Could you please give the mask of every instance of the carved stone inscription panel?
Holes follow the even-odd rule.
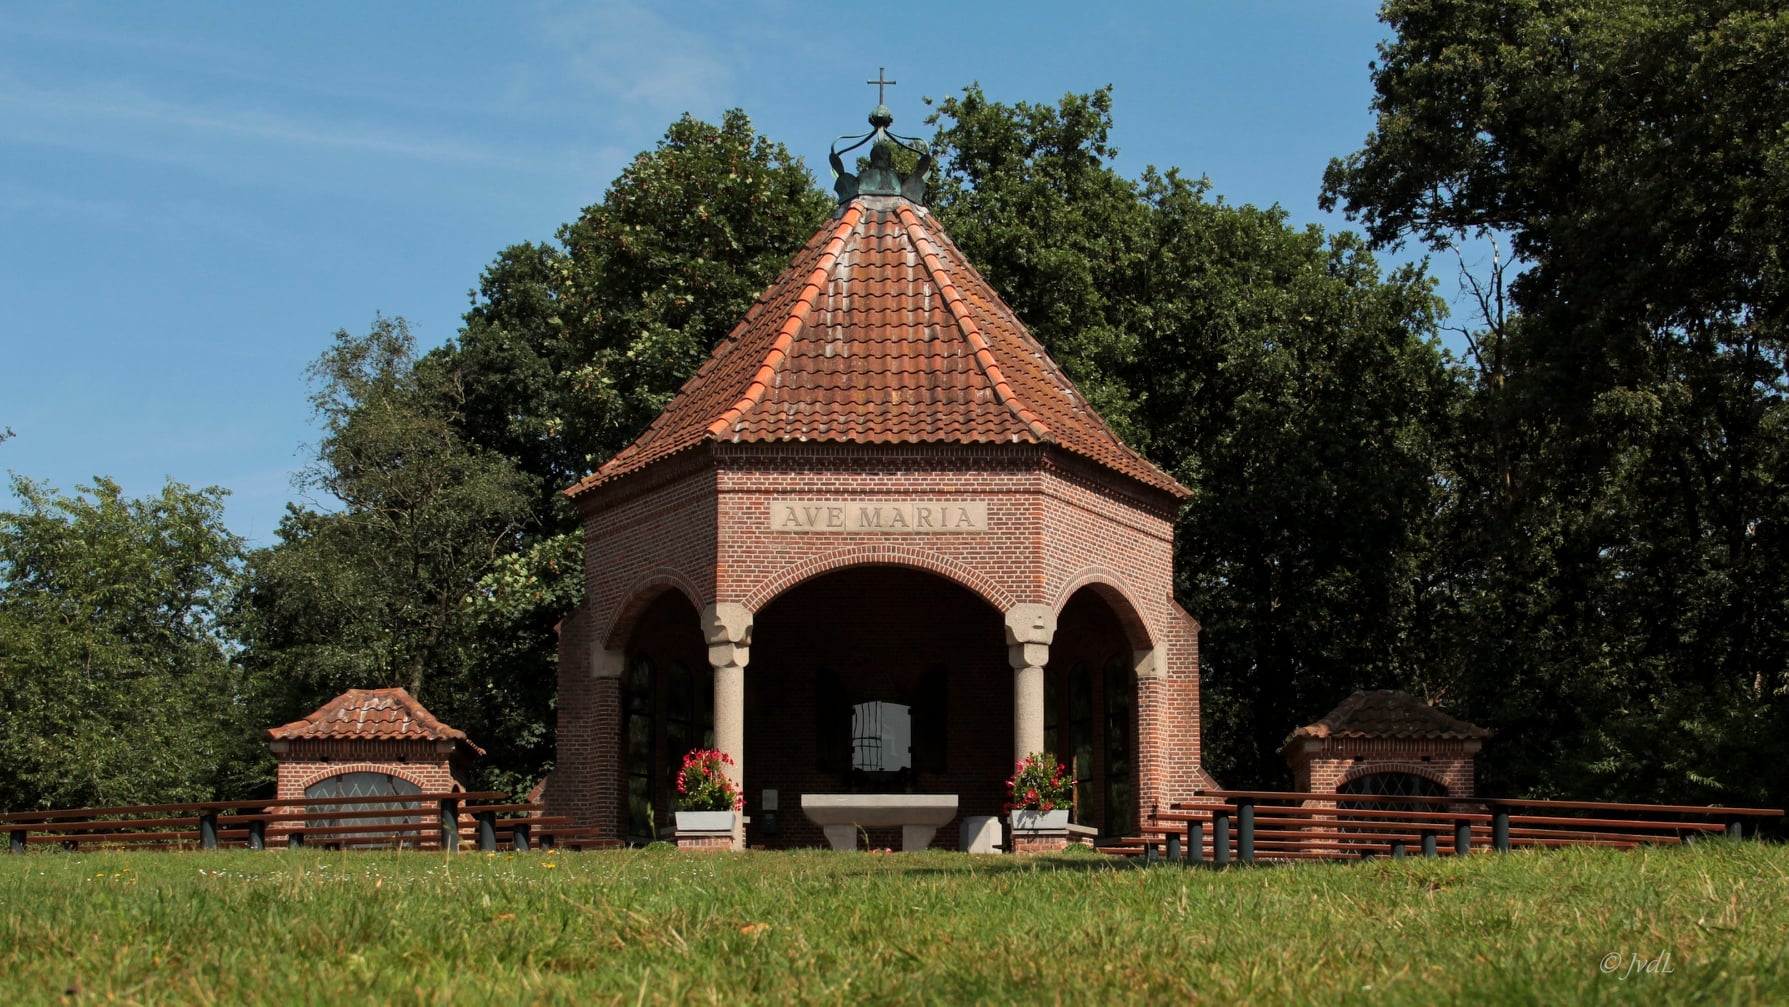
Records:
[[[770,530],[781,532],[896,533],[956,533],[985,532],[987,528],[987,505],[985,501],[959,500],[937,501],[817,501],[771,500],[769,514]]]

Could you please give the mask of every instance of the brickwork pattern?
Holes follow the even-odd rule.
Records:
[[[1450,797],[1470,797],[1475,795],[1475,755],[1477,743],[1415,739],[1397,740],[1346,739],[1332,741],[1308,756],[1296,756],[1293,760],[1294,788],[1313,793],[1334,793],[1344,784],[1365,775],[1384,772],[1403,772],[1426,778],[1442,786]]]
[[[1096,592],[1122,626],[1131,650],[1154,649],[1158,673],[1137,682],[1134,798],[1143,814],[1214,785],[1198,766],[1197,626],[1172,601],[1172,497],[1130,483],[1041,445],[724,445],[683,456],[584,494],[588,601],[561,629],[559,762],[548,798],[553,811],[620,836],[624,779],[620,770],[620,690],[614,679],[591,679],[590,648],[635,649],[639,618],[661,593],[677,590],[697,608],[720,601],[741,603],[758,614],[774,610],[779,599],[856,568],[921,570],[961,588],[968,600],[951,615],[914,620],[883,612],[906,633],[979,634],[983,639],[958,675],[982,696],[971,715],[950,718],[954,746],[959,723],[978,724],[974,744],[987,748],[963,761],[989,764],[987,777],[951,781],[967,814],[997,811],[1010,756],[1012,679],[1001,634],[1001,612],[1019,602],[1062,607],[1081,590]],[[988,531],[974,534],[772,532],[769,507],[772,499],[855,500],[965,499],[987,502]],[[778,746],[812,745],[812,682],[766,678],[765,622],[760,619],[747,672],[747,792],[753,804],[772,775],[797,787],[819,785],[778,764]],[[793,802],[782,804],[779,837],[751,836],[752,844],[820,845]],[[939,830],[939,844],[955,845],[955,827]],[[767,681],[778,681],[773,700],[755,692]],[[810,618],[839,620],[821,609]]]
[[[1012,852],[1021,855],[1040,854],[1061,852],[1067,849],[1069,840],[1066,834],[1052,833],[1014,833],[1012,837]]]

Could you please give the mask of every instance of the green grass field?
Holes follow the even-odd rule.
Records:
[[[1116,862],[1092,854],[1034,858],[829,853],[690,855],[664,850],[547,855],[299,852],[154,854],[41,853],[0,859],[0,1004],[81,1003],[840,1003],[1595,1003],[1600,1002],[1789,1003],[1789,851],[1776,845],[1716,843],[1633,854],[1592,850],[1214,871]]]

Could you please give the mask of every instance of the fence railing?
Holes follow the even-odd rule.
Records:
[[[0,813],[0,831],[8,834],[8,852],[21,855],[34,847],[72,849],[212,849],[238,847],[260,850],[272,845],[457,850],[466,845],[487,852],[499,849],[500,836],[515,850],[562,845],[578,848],[610,845],[563,817],[545,815],[542,804],[511,802],[500,792],[447,792],[355,797],[293,797],[253,801],[188,803]]]
[[[1140,835],[1101,843],[1101,850],[1222,865],[1234,862],[1354,859],[1373,857],[1464,855],[1476,849],[1503,852],[1516,848],[1579,845],[1631,848],[1644,844],[1676,844],[1721,833],[1735,840],[1744,837],[1747,823],[1783,817],[1783,809],[1745,808],[1545,800],[1263,791],[1208,790],[1195,792],[1200,801],[1174,805],[1145,822]]]

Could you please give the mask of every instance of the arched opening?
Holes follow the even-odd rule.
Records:
[[[1109,836],[1130,832],[1136,820],[1137,766],[1136,676],[1133,660],[1133,642],[1122,621],[1099,589],[1089,586],[1075,592],[1061,610],[1045,673],[1044,720],[1045,744],[1079,779],[1071,820]]]
[[[1337,787],[1337,793],[1342,795],[1410,797],[1446,797],[1446,788],[1436,781],[1415,773],[1399,771],[1379,771],[1367,773],[1345,782]],[[1383,810],[1410,811],[1413,805],[1395,801],[1353,800],[1341,802],[1340,806],[1347,810],[1378,811]]]
[[[666,589],[643,610],[630,635],[621,685],[621,756],[627,808],[626,835],[632,843],[656,840],[658,830],[671,824],[677,772],[686,751],[713,746],[713,677],[696,609],[680,591]]]
[[[958,795],[960,814],[993,814],[1003,801],[1012,743],[1012,680],[1001,614],[974,592],[942,576],[906,566],[861,566],[835,570],[789,588],[756,612],[746,686],[746,797],[753,814],[747,842],[774,848],[823,845],[825,839],[800,811],[803,793],[948,793]],[[899,848],[902,838],[898,831],[871,830],[871,844]],[[954,845],[957,828],[952,824],[938,830],[939,844]]]
[[[326,805],[307,805],[307,814],[341,812],[345,817],[314,821],[310,828],[318,830],[340,830],[324,845],[333,846],[361,847],[374,844],[354,841],[352,830],[362,830],[411,842],[421,841],[420,818],[412,812],[419,806],[413,802],[394,803],[382,802],[357,803],[351,801],[339,804],[332,802]],[[388,773],[359,770],[331,775],[307,784],[303,795],[309,799],[370,798],[391,797],[421,794],[421,789],[416,783]],[[363,816],[351,813],[390,809],[394,814]],[[377,845],[388,845],[383,840]]]

